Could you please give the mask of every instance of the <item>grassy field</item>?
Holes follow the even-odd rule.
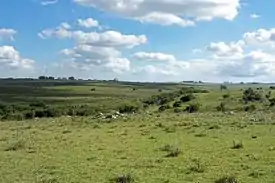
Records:
[[[227,91],[220,91],[218,86],[202,86],[208,89],[209,93],[194,93],[195,99],[182,105],[178,108],[181,112],[174,113],[173,108],[160,112],[156,105],[143,109],[135,114],[125,115],[115,119],[94,118],[93,116],[80,117],[68,116],[18,121],[0,121],[0,182],[7,183],[128,183],[136,182],[143,183],[257,183],[275,183],[275,171],[275,115],[273,109],[266,98],[246,104],[240,100],[243,99],[241,87],[229,87]],[[95,83],[46,83],[40,84],[37,94],[30,89],[34,82],[28,85],[2,84],[1,90],[2,102],[20,102],[28,104],[30,99],[36,100],[41,99],[49,105],[63,105],[63,103],[93,103],[97,105],[108,105],[111,97],[117,105],[121,100],[131,101],[143,99],[159,93],[159,89],[163,89],[162,93],[175,91],[184,86],[171,84]],[[25,98],[18,93],[17,87],[26,87],[30,93],[24,92],[29,96],[28,100],[12,100],[6,97],[10,95]],[[184,112],[184,108],[193,102],[200,103],[200,110],[194,113]],[[216,107],[222,102],[226,104],[226,111],[217,111]],[[252,111],[245,112],[243,107],[253,105],[257,108]],[[237,181],[219,180],[222,178],[231,176]],[[181,96],[166,104],[172,106],[174,102],[180,100]],[[268,92],[268,87],[264,87],[264,91],[259,91],[264,94]],[[97,88],[93,93],[90,88]],[[63,102],[51,102],[59,100]]]

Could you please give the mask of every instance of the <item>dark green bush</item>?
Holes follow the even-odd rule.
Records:
[[[159,107],[159,111],[162,112],[168,109],[170,109],[172,108],[168,105],[163,105]]]
[[[185,110],[186,111],[190,113],[194,113],[199,111],[200,105],[199,103],[194,103],[189,105],[188,105]]]
[[[258,92],[260,91],[255,91],[251,88],[246,89],[243,93],[243,100],[246,102],[252,102],[264,100],[263,99],[262,93]]]
[[[137,105],[129,104],[125,104],[119,107],[119,112],[122,113],[133,113],[138,112],[139,108]]]
[[[193,94],[188,94],[186,95],[181,97],[180,100],[185,103],[186,102],[188,102],[196,98],[195,97]]]
[[[275,98],[271,98],[270,100],[269,98],[270,105],[269,103],[270,107],[275,106]]]
[[[91,88],[92,93],[93,92],[96,91],[96,88]]]
[[[225,99],[229,98],[230,96],[230,94],[224,94],[223,97]]]
[[[224,102],[222,102],[215,108],[219,111],[224,112],[226,111],[226,107]]]
[[[120,175],[115,178],[111,179],[112,182],[117,183],[133,183],[134,181],[133,175],[132,177],[130,174],[126,174],[128,175]]]
[[[28,106],[35,108],[46,108],[47,106],[44,102],[38,101],[33,103],[32,103]]]
[[[173,107],[176,108],[181,107],[182,102],[180,101],[176,101],[175,103],[174,101]]]
[[[256,110],[258,108],[253,104],[249,105],[244,107],[244,111],[248,112],[252,112]]]
[[[232,176],[227,176],[223,177],[215,181],[215,183],[238,183],[238,181],[236,177]]]

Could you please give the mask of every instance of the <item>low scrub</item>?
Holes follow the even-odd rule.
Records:
[[[199,159],[194,159],[191,164],[189,168],[190,171],[198,173],[202,173],[206,171],[206,167],[205,163],[204,163]]]
[[[163,105],[159,107],[159,112],[162,112],[166,110],[167,110],[172,108],[168,105]]]
[[[256,105],[252,104],[244,107],[244,111],[248,112],[252,112],[256,110],[257,109]]]
[[[233,144],[232,149],[240,149],[244,148],[244,146],[242,142],[243,141],[233,141]]]
[[[236,177],[232,176],[225,176],[215,181],[215,183],[238,183],[238,181]]]
[[[181,107],[182,103],[181,101],[176,101],[173,105],[174,109],[175,108]]]
[[[119,110],[120,113],[134,113],[138,112],[139,108],[137,105],[129,104],[125,104],[121,106],[120,106],[118,110]]]
[[[226,106],[224,102],[222,102],[216,107],[217,111],[224,112],[226,111]]]
[[[196,98],[195,97],[193,94],[187,94],[189,95],[185,95],[180,98],[181,102],[186,103],[184,102],[188,102]]]
[[[110,180],[114,183],[133,183],[134,181],[134,179],[132,175],[128,174],[124,175],[120,175]]]
[[[189,105],[188,105],[185,110],[185,111],[190,113],[194,113],[199,111],[200,105],[199,103],[194,103]]]

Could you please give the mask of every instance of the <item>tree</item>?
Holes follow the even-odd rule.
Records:
[[[67,79],[71,80],[75,80],[76,79],[72,76]]]
[[[227,86],[225,85],[220,85],[220,89],[221,91],[226,90],[227,90]]]
[[[39,76],[39,78],[37,79],[42,80],[46,80],[46,76]]]

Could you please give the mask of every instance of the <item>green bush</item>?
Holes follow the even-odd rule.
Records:
[[[223,97],[225,99],[229,98],[230,96],[230,94],[224,94]]]
[[[176,108],[181,107],[182,102],[180,101],[176,101],[175,103],[174,101],[173,107]]]
[[[194,113],[199,111],[200,105],[199,103],[194,103],[189,105],[188,105],[185,110],[186,111],[190,113]]]
[[[195,97],[193,94],[187,94],[189,95],[182,96],[180,99],[183,103],[188,102],[196,98]]]
[[[258,92],[260,91],[255,91],[251,88],[246,89],[243,93],[243,100],[246,102],[252,102],[264,100],[263,99],[262,93]]]
[[[248,112],[252,112],[256,110],[257,109],[255,105],[253,104],[249,105],[244,107],[244,111]]]
[[[172,108],[168,105],[163,105],[159,107],[159,111],[162,112],[166,110]]]
[[[38,101],[33,103],[32,103],[28,106],[35,108],[46,108],[47,106],[44,102]]]
[[[222,102],[215,108],[219,111],[224,112],[226,111],[225,103],[223,102]]]
[[[119,107],[119,112],[122,113],[134,113],[138,112],[139,108],[137,105],[129,104],[125,104]]]
[[[126,175],[120,175],[115,178],[111,179],[111,182],[118,183],[133,183],[134,181],[134,179],[132,175],[128,174]]]
[[[238,181],[236,177],[232,176],[227,176],[223,177],[215,181],[215,183],[238,183]]]

